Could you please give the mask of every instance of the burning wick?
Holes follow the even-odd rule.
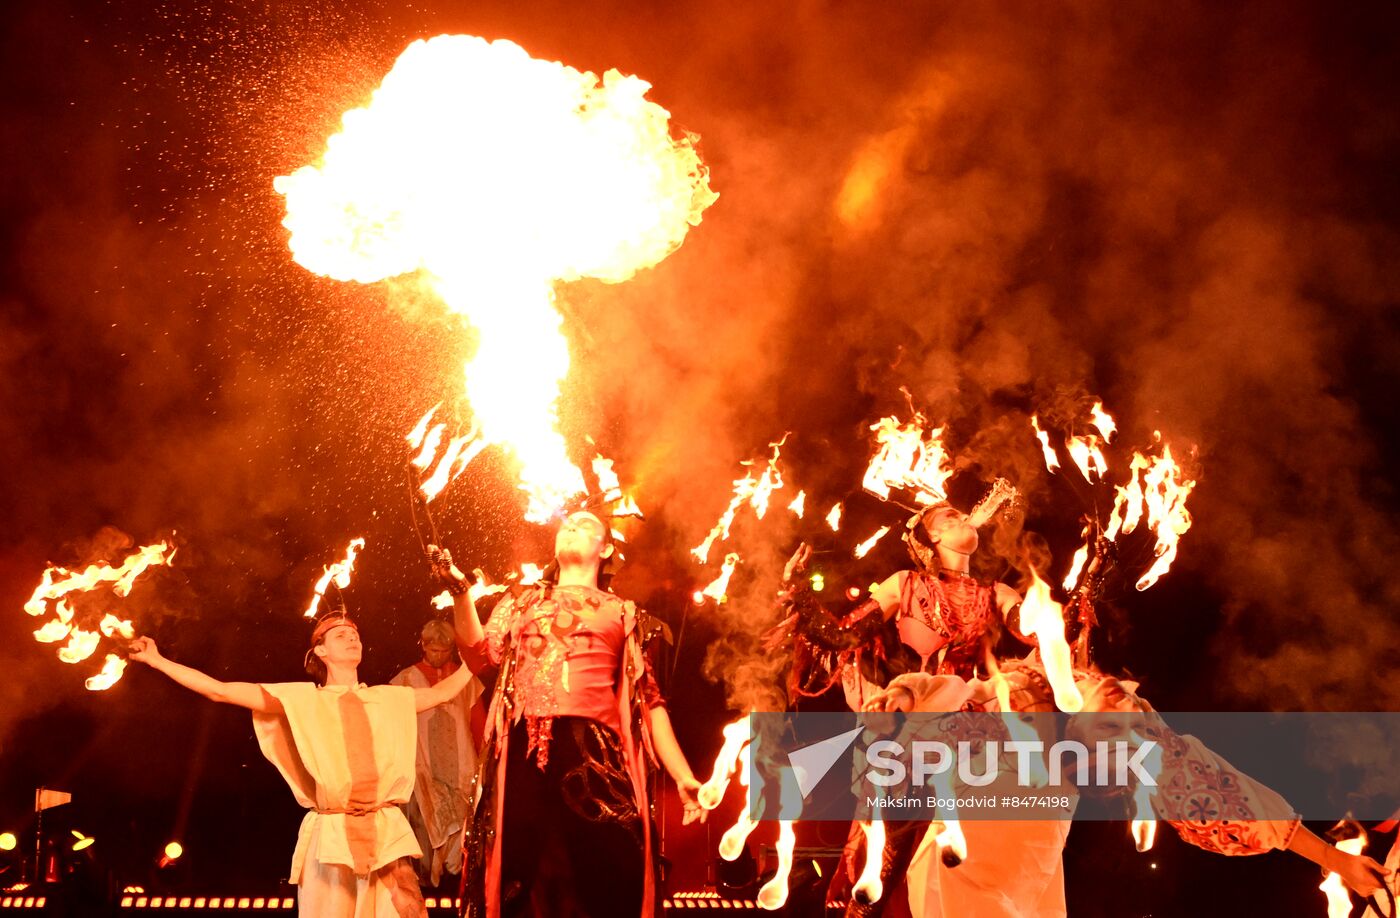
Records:
[[[349,543],[343,560],[324,568],[323,574],[315,584],[312,599],[303,616],[307,619],[315,619],[322,599],[327,588],[333,581],[339,591],[349,587],[357,554],[365,545],[365,538],[355,538]]]
[[[861,905],[869,905],[878,902],[883,894],[883,886],[880,874],[886,840],[884,820],[876,819],[863,822],[862,827],[866,841],[865,862],[861,873],[852,893],[854,900]]]

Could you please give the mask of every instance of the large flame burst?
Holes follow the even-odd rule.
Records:
[[[451,311],[466,317],[477,333],[477,351],[465,368],[465,390],[481,440],[510,448],[519,460],[521,484],[531,498],[526,517],[541,521],[585,486],[557,430],[556,400],[569,366],[568,347],[554,303],[554,284],[586,277],[619,283],[670,255],[714,199],[693,135],[671,136],[668,111],[645,98],[649,83],[613,70],[599,77],[558,63],[536,60],[510,41],[446,35],[410,44],[365,107],[345,113],[341,131],[329,139],[321,162],[278,178],[273,185],[285,197],[293,258],[310,270],[333,279],[370,283],[418,270]]]

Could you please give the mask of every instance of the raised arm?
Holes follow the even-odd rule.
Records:
[[[433,573],[451,594],[453,600],[455,637],[460,651],[470,667],[471,662],[466,655],[471,649],[479,646],[484,640],[485,634],[476,609],[474,600],[471,596],[467,576],[454,564],[450,551],[429,545],[429,560]]]
[[[179,684],[213,701],[236,705],[260,713],[274,714],[282,712],[282,704],[258,684],[239,682],[223,682],[193,668],[168,660],[161,655],[153,639],[142,637],[133,640],[129,646],[129,658],[145,664],[163,673]]]
[[[415,711],[421,712],[451,700],[464,690],[473,675],[472,671],[468,666],[462,665],[446,678],[427,688],[415,688]]]

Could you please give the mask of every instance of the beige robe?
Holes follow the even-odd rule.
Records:
[[[408,812],[409,820],[424,855],[423,870],[432,886],[438,886],[443,872],[460,874],[462,859],[462,831],[474,803],[477,756],[470,727],[471,708],[483,691],[480,680],[473,678],[455,699],[417,714],[416,781]],[[427,677],[417,665],[404,669],[390,681],[393,685],[427,689],[431,687]],[[433,740],[443,730],[454,741],[446,747]]]
[[[263,755],[277,767],[307,813],[301,824],[289,877],[298,886],[299,914],[305,918],[397,918],[386,877],[388,867],[401,857],[419,857],[422,853],[401,807],[412,794],[417,721],[413,689],[395,686],[318,687],[310,682],[263,684],[264,689],[283,704],[282,715],[253,713],[254,728]]]

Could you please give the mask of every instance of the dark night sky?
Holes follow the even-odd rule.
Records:
[[[35,785],[70,788],[78,803],[59,814],[136,864],[174,833],[188,839],[191,882],[274,882],[284,869],[299,812],[274,771],[260,759],[245,714],[207,704],[142,670],[101,696],[28,636],[34,625],[20,609],[46,564],[91,561],[117,529],[141,543],[177,531],[178,568],[138,589],[128,608],[171,656],[231,679],[297,679],[308,585],[354,534],[370,540],[349,598],[367,633],[366,679],[379,682],[410,661],[429,593],[403,495],[399,438],[434,401],[455,395],[465,345],[441,310],[311,275],[291,261],[271,179],[314,159],[345,110],[363,102],[409,40],[451,31],[515,40],[536,57],[642,75],[679,125],[698,133],[720,197],[678,253],[623,286],[579,283],[560,292],[575,360],[562,408],[572,441],[592,433],[651,513],[617,588],[679,623],[698,575],[685,556],[723,508],[737,465],[786,430],[789,479],[822,508],[857,491],[871,420],[904,409],[903,385],[947,435],[963,466],[953,498],[969,503],[993,475],[1011,476],[1027,496],[1026,528],[1064,570],[1088,496],[1043,470],[1025,415],[1058,418],[1097,395],[1119,416],[1123,447],[1145,444],[1152,429],[1197,452],[1195,518],[1174,571],[1147,595],[1115,589],[1100,642],[1101,660],[1135,675],[1160,710],[1394,710],[1397,638],[1393,461],[1400,274],[1396,17],[1394,5],[1147,3],[1015,4],[779,4],[154,2],[12,3],[0,28],[5,166],[0,191],[0,515],[0,673],[0,828],[22,826]],[[1234,908],[1200,904],[1209,887],[1227,903],[1322,905],[1313,870],[1284,854],[1227,864],[1165,838],[1151,860],[1131,852],[1125,827],[1078,826],[1069,851],[1071,915],[1216,915]],[[735,528],[746,562],[725,611],[688,612],[672,700],[681,739],[699,771],[716,750],[727,702],[753,698],[752,622],[763,619],[776,563],[799,537],[823,535],[784,516]],[[505,460],[488,454],[438,501],[441,522],[458,554],[496,571],[540,556],[541,535],[521,523]],[[832,579],[864,585],[903,562],[892,539],[860,566],[833,566]],[[897,516],[853,495],[850,541]],[[839,203],[852,170],[875,176],[872,203],[853,213]],[[702,841],[686,836],[672,856],[692,860]]]

